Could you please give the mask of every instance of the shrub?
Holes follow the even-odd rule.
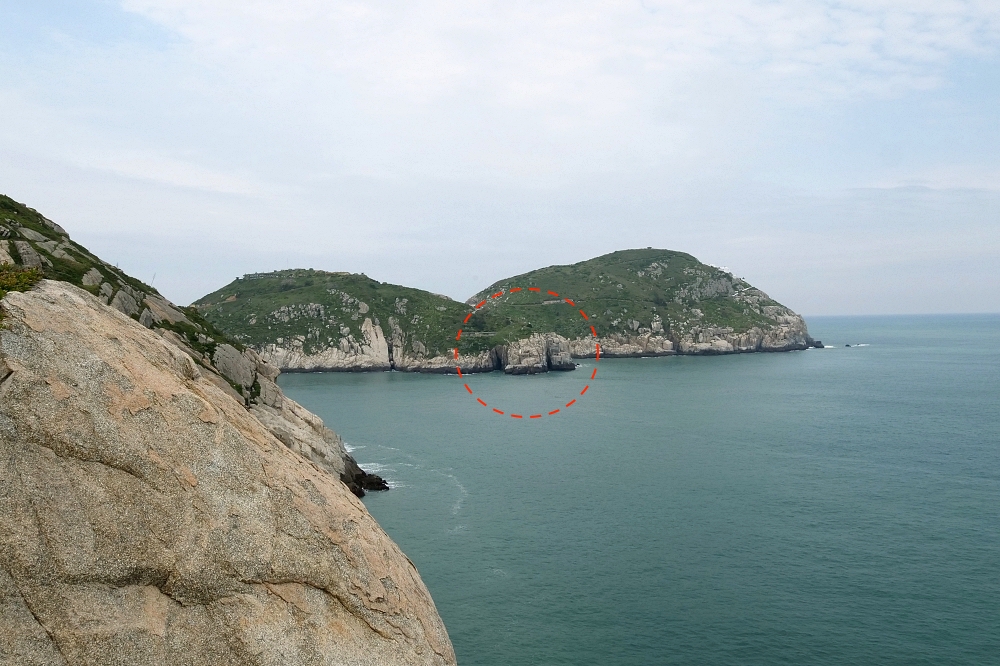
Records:
[[[26,291],[36,284],[44,277],[42,272],[35,268],[24,268],[8,264],[4,264],[0,266],[0,298],[3,298],[9,291]]]

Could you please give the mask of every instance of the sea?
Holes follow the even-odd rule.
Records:
[[[320,373],[281,375],[281,387],[341,435],[362,467],[386,477],[392,488],[363,499],[370,512],[417,566],[443,618],[461,665],[836,664],[1000,664],[1000,315],[808,317],[809,332],[828,346],[799,352],[697,357],[582,360],[576,371],[533,376]]]

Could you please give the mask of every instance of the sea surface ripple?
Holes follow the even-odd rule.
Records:
[[[997,664],[1000,650],[1000,315],[812,318],[809,331],[830,347],[794,353],[600,361],[598,378],[580,403],[551,417],[522,422],[497,415],[473,401],[457,378],[395,373],[283,375],[280,382],[289,395],[317,413],[351,445],[361,466],[373,466],[394,488],[365,498],[366,506],[418,567],[436,602],[463,665],[600,664]],[[468,383],[489,402],[528,410],[565,401],[591,373],[592,360],[575,372],[532,377],[476,376]]]

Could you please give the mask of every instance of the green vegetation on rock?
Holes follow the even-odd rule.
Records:
[[[666,353],[707,353],[804,348],[810,342],[800,317],[728,271],[701,263],[689,254],[666,250],[623,250],[572,265],[548,267],[494,283],[464,304],[426,291],[379,282],[364,275],[308,270],[289,270],[247,275],[195,303],[209,323],[287,369],[384,369],[392,367],[430,371],[453,371],[452,350],[458,348],[464,368],[497,368],[505,349],[536,334],[556,334],[572,342],[566,352],[576,357],[594,354],[593,335],[606,342],[610,355],[654,355]]]
[[[33,209],[17,202],[5,195],[0,195],[0,242],[5,242],[9,254],[23,266],[40,269],[45,278],[66,281],[98,295],[100,283],[90,284],[95,279],[85,280],[86,275],[108,277],[139,291],[156,294],[156,290],[102,261],[82,246],[72,241],[62,228]]]
[[[619,251],[572,265],[547,267],[497,282],[470,299],[470,303],[487,302],[469,323],[476,329],[497,332],[496,340],[522,338],[533,332],[554,332],[571,339],[588,336],[590,324],[601,337],[614,334],[633,335],[643,329],[654,333],[654,322],[659,322],[666,337],[680,337],[696,328],[720,328],[740,332],[773,325],[776,318],[765,308],[781,305],[744,281],[721,269],[700,262],[690,254],[658,249]],[[509,295],[509,289],[522,286],[523,292]],[[506,294],[497,300],[489,297],[502,290]],[[562,299],[573,300],[578,307],[569,307]],[[588,322],[579,315],[580,308],[589,316]],[[528,292],[529,287],[541,288],[541,292]],[[554,298],[549,292],[560,294]]]
[[[43,279],[43,274],[39,270],[32,268],[27,269],[8,264],[0,265],[0,298],[3,298],[9,291],[26,291]]]
[[[317,354],[330,347],[336,347],[341,339],[365,340],[363,327],[366,318],[390,336],[396,331],[404,332],[409,348],[423,349],[427,355],[447,354],[453,346],[455,331],[468,310],[467,306],[447,297],[416,289],[379,282],[364,275],[300,269],[248,275],[199,300],[194,304],[206,319],[234,339],[259,350],[269,344],[286,345],[298,342],[306,354]]]

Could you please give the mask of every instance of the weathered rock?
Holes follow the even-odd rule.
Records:
[[[545,335],[546,345],[546,355],[548,368],[551,370],[563,371],[575,369],[576,365],[573,359],[569,342],[567,339],[557,334],[550,333]]]
[[[506,374],[533,374],[548,372],[546,344],[545,335],[535,334],[528,338],[510,343],[501,349],[501,367]]]
[[[456,367],[460,367],[463,373],[493,372],[498,366],[497,353],[493,350],[484,351],[477,354],[460,354],[457,359],[453,356],[426,356],[399,351],[394,346],[392,349],[393,369],[406,372],[439,373],[456,373]]]
[[[216,348],[213,358],[213,362],[218,371],[231,380],[247,389],[253,385],[256,377],[256,364],[234,347],[228,344],[219,344]]]
[[[787,351],[807,349],[812,343],[805,323],[801,316],[784,307],[776,306],[766,306],[762,309],[775,320],[776,324],[767,328],[754,327],[742,333],[736,333],[730,328],[694,327],[678,341],[678,351],[683,354],[714,354]]]
[[[35,291],[9,294],[2,302],[4,325],[0,332],[0,360],[10,370],[0,372],[0,664],[101,664],[455,664],[447,633],[415,568],[337,478],[276,439],[257,416],[217,387],[182,350],[81,290],[64,283],[43,281]],[[304,428],[316,430],[301,413]]]
[[[304,350],[304,339],[296,339],[289,341],[287,346],[274,344],[268,345],[258,352],[266,362],[282,369],[292,371],[387,370],[391,368],[389,346],[381,327],[374,324],[369,317],[362,322],[362,340],[357,340],[351,335],[342,337],[338,346],[330,347],[313,355]]]
[[[10,248],[9,241],[3,240],[5,241],[0,241],[0,265],[7,264],[14,264],[15,262],[13,258],[10,253]]]
[[[110,306],[118,310],[127,316],[139,313],[139,308],[138,303],[134,297],[123,288],[116,293],[110,304]]]
[[[42,248],[53,257],[60,259],[76,262],[76,259],[66,251],[73,248],[67,241],[45,240],[37,243],[38,247]],[[34,234],[42,239],[46,238],[40,234]],[[23,231],[30,231],[26,229]]]
[[[97,268],[91,268],[82,278],[82,284],[88,286],[95,286],[101,284],[104,278],[102,273]]]
[[[189,321],[185,315],[165,299],[156,295],[150,294],[145,297],[144,301],[146,305],[151,311],[154,318],[157,322],[164,321],[174,324]]]
[[[27,227],[19,227],[17,230],[19,234],[23,237],[36,242],[44,242],[49,241],[49,238]]]
[[[662,335],[655,335],[651,332],[636,335],[614,334],[597,338],[592,337],[575,339],[570,341],[571,354],[575,358],[595,358],[599,344],[602,357],[639,357],[671,355],[675,353],[672,341]]]
[[[368,473],[363,470],[351,459],[349,459],[347,468],[340,478],[354,494],[359,497],[364,497],[367,491],[384,491],[390,488],[387,482],[381,477],[377,475]]]
[[[507,374],[534,374],[547,372],[551,370],[572,370],[576,367],[572,359],[569,341],[561,336],[553,333],[535,334],[527,338],[499,347],[500,368]]]
[[[20,264],[28,268],[40,268],[44,267],[42,258],[27,241],[12,241],[20,258]]]
[[[155,320],[149,308],[145,308],[142,312],[139,317],[139,323],[148,328],[152,328],[155,322]]]

